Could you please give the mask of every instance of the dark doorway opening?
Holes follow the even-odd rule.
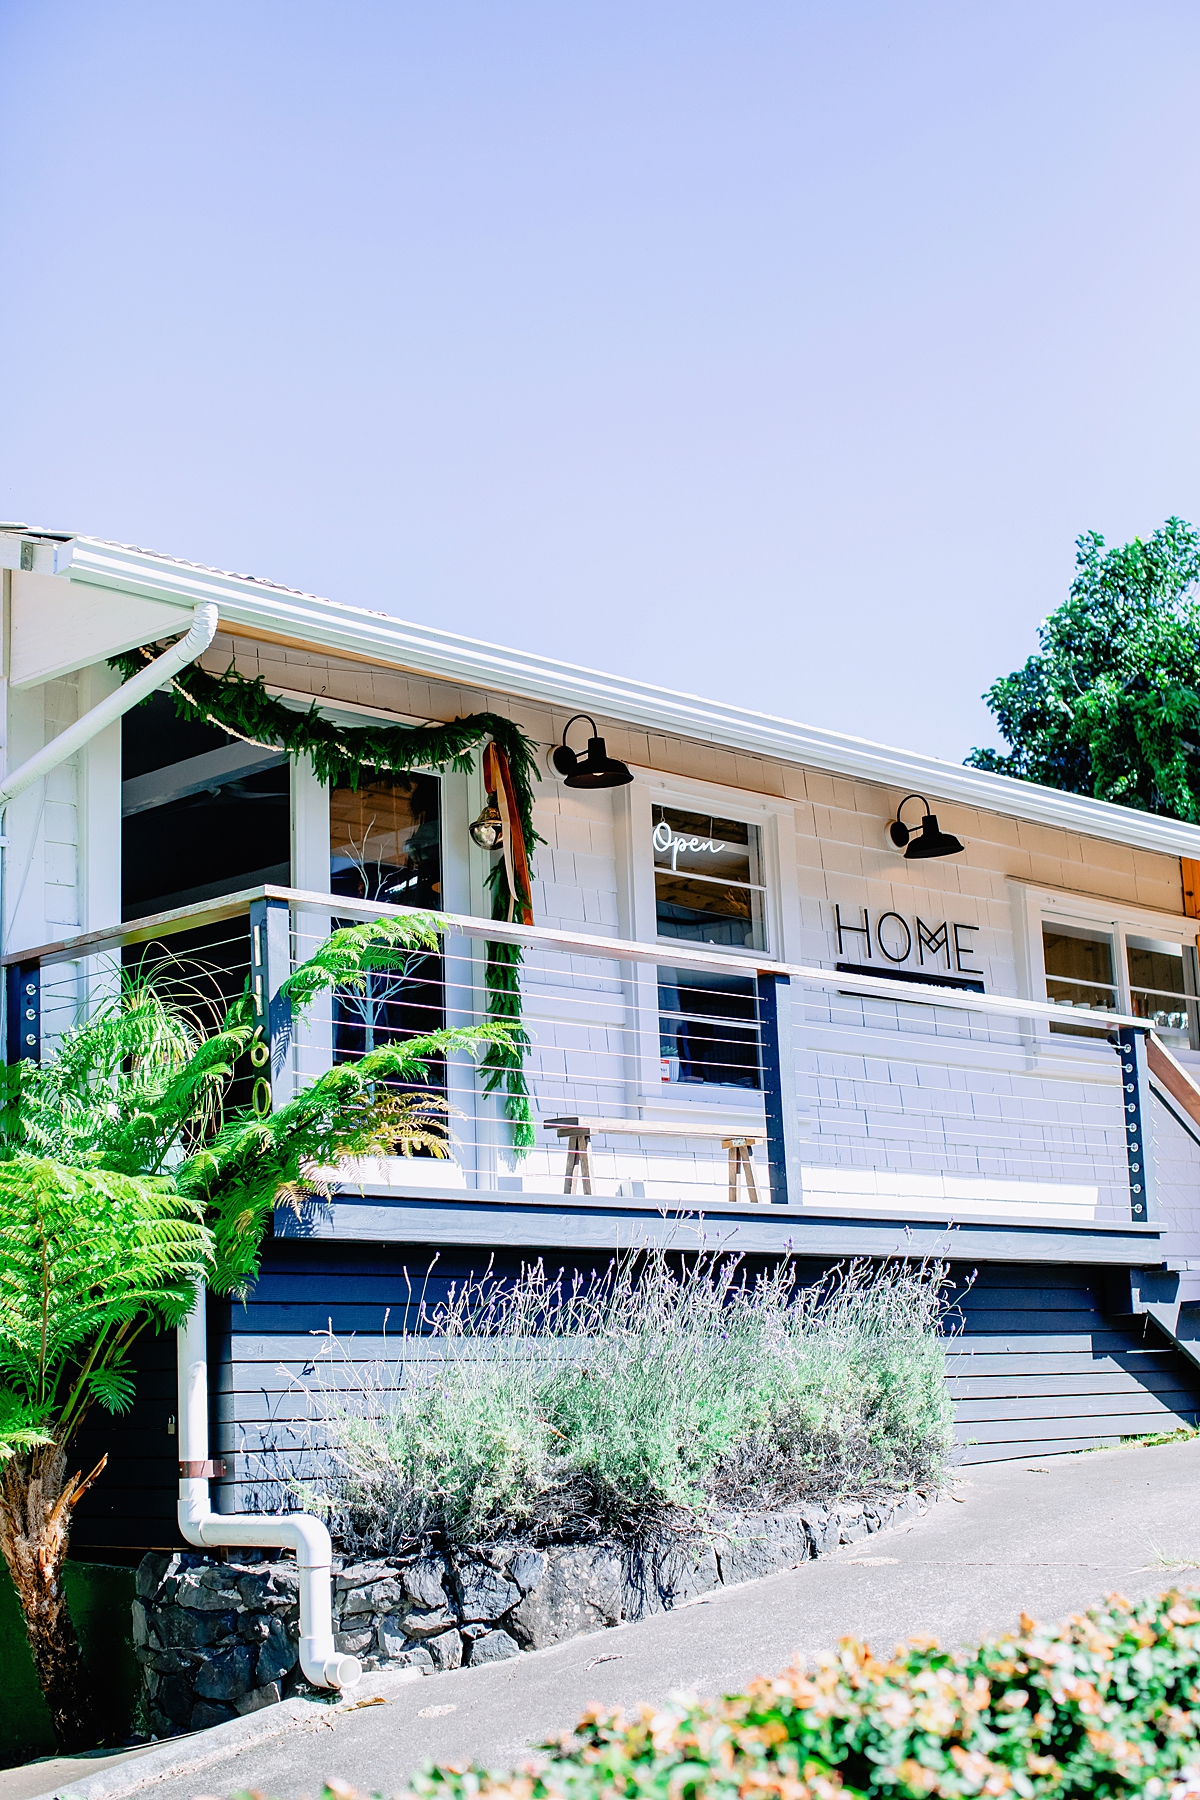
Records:
[[[125,920],[145,918],[267,883],[289,886],[291,874],[290,768],[283,752],[248,744],[208,724],[180,719],[169,694],[157,693],[125,715],[122,725],[122,915]],[[248,918],[214,920],[126,947],[121,958],[127,979],[149,978],[163,994],[192,1014],[201,1031],[217,1029],[228,1005],[244,991],[250,967]],[[250,1076],[241,1069],[226,1099],[233,1106],[248,1102]]]
[[[291,872],[290,774],[285,754],[248,745],[205,723],[180,720],[169,695],[155,694],[125,716],[122,729],[122,912],[125,919],[144,917],[265,883],[289,885]]]

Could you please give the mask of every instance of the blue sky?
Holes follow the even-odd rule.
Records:
[[[1175,512],[1197,519],[1200,8],[1170,0],[958,0],[958,4],[680,0],[424,0],[285,0],[0,0],[3,399],[0,514],[129,541],[462,631],[952,758],[994,737],[979,691],[1031,652],[1038,620],[1066,594],[1077,532],[1123,541]]]

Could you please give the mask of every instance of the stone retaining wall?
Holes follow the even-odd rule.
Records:
[[[338,1649],[358,1656],[366,1670],[409,1668],[424,1673],[502,1660],[595,1630],[647,1617],[714,1590],[798,1565],[925,1509],[931,1495],[911,1494],[872,1502],[725,1517],[709,1539],[631,1547],[608,1542],[538,1548],[511,1542],[468,1553],[427,1554],[334,1566],[334,1625]],[[144,1672],[147,1727],[158,1737],[208,1727],[308,1689],[298,1669],[298,1576],[293,1562],[245,1552],[236,1561],[192,1552],[146,1555],[138,1569],[133,1624],[135,1647]]]

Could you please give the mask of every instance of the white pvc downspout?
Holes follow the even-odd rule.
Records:
[[[217,605],[207,601],[194,608],[191,625],[185,636],[5,777],[0,780],[0,811],[17,795],[51,771],[170,678],[201,655],[213,640],[219,622]]]
[[[178,1329],[178,1443],[180,1462],[178,1520],[183,1537],[198,1547],[278,1547],[294,1549],[299,1579],[300,1636],[299,1661],[305,1678],[316,1687],[344,1689],[361,1679],[361,1665],[355,1657],[337,1652],[332,1627],[331,1590],[331,1540],[326,1526],[311,1514],[219,1514],[210,1508],[209,1474],[219,1473],[208,1457],[208,1397],[205,1288],[201,1282],[192,1311]]]

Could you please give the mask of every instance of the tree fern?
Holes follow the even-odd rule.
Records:
[[[149,1321],[171,1326],[186,1313],[201,1273],[219,1290],[243,1289],[256,1272],[261,1239],[276,1202],[324,1193],[346,1159],[425,1150],[447,1154],[444,1100],[418,1091],[431,1061],[459,1051],[504,1050],[513,1029],[495,1022],[427,1034],[333,1067],[266,1119],[246,1107],[226,1114],[225,1098],[236,1063],[256,1035],[248,992],[236,999],[213,1029],[163,994],[145,974],[123,977],[120,993],[60,1038],[55,1055],[42,1066],[23,1063],[6,1069],[0,1138],[0,1392],[12,1396],[6,1443],[52,1419],[58,1433],[74,1427],[93,1400],[115,1411],[128,1403],[130,1378],[123,1365],[133,1333]],[[416,912],[337,930],[288,979],[284,990],[298,1018],[324,990],[365,985],[371,975],[437,950],[437,917]]]
[[[445,1101],[421,1090],[432,1058],[509,1046],[513,1028],[497,1022],[430,1033],[333,1067],[269,1117],[227,1107],[231,1078],[258,1031],[247,990],[218,1019],[180,1005],[145,971],[122,977],[119,992],[59,1039],[54,1055],[41,1067],[23,1063],[5,1070],[0,1098],[0,1545],[22,1605],[35,1661],[61,1744],[81,1746],[90,1731],[82,1665],[58,1580],[73,1508],[104,1467],[104,1458],[88,1477],[67,1474],[66,1448],[92,1404],[119,1413],[133,1401],[131,1345],[145,1326],[171,1327],[187,1315],[200,1279],[227,1291],[246,1287],[257,1270],[261,1239],[275,1204],[327,1191],[346,1159],[421,1149],[446,1154]],[[363,987],[375,972],[395,973],[438,949],[436,918],[411,913],[337,931],[285,984],[296,1017],[324,990]]]

